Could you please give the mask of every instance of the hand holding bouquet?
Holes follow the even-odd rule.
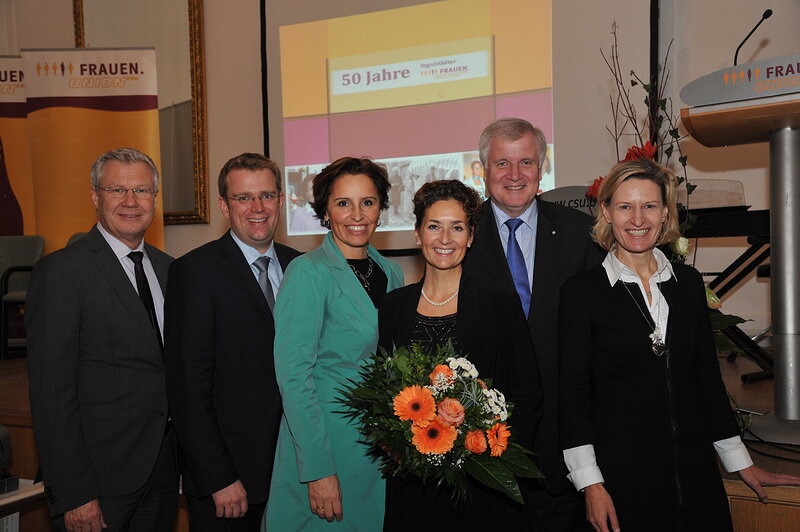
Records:
[[[360,430],[375,456],[380,459],[382,472],[391,475],[416,475],[424,482],[450,485],[454,499],[463,500],[468,496],[467,474],[491,488],[499,490],[521,504],[522,497],[515,477],[543,477],[524,448],[512,441],[512,432],[509,420],[513,407],[499,390],[492,389],[490,379],[480,380],[477,368],[448,344],[429,351],[418,345],[397,349],[391,354],[381,350],[360,373],[361,381],[350,383],[341,402],[348,407],[347,415],[359,421]]]

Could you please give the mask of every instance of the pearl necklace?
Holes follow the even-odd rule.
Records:
[[[422,288],[421,293],[422,297],[430,304],[434,306],[443,306],[450,302],[457,296],[459,292],[458,290],[455,292],[445,300],[441,302],[436,302],[431,300],[425,293],[424,288]]]

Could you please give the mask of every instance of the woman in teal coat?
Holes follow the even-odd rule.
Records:
[[[360,436],[355,423],[341,414],[342,406],[336,402],[340,390],[358,371],[375,350],[377,342],[377,307],[385,293],[403,285],[402,272],[398,266],[382,257],[368,242],[378,225],[381,211],[387,208],[389,184],[385,169],[369,160],[348,157],[337,160],[322,171],[314,180],[314,212],[330,231],[320,247],[294,260],[287,270],[275,306],[276,335],[274,352],[276,373],[282,397],[284,413],[281,424],[269,498],[264,524],[268,531],[322,530],[339,529],[371,532],[383,528],[385,485],[375,462],[367,456],[367,446],[358,443]]]

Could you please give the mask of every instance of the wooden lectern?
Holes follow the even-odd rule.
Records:
[[[771,308],[774,344],[775,400],[776,417],[787,420],[800,420],[800,54],[747,63],[715,72],[690,83],[681,92],[681,99],[694,107],[681,109],[682,121],[691,135],[706,147],[717,147],[762,142],[770,142],[770,228],[771,262]]]

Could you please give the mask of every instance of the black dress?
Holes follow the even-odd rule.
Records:
[[[738,429],[720,376],[701,276],[689,266],[673,265],[675,277],[658,285],[670,308],[667,330],[668,355],[656,356],[651,349],[651,326],[643,318],[632,296],[641,308],[647,308],[639,290],[628,292],[620,281],[612,287],[602,265],[570,279],[562,289],[559,313],[560,415],[561,443],[563,450],[587,444],[594,445],[597,462],[615,506],[622,531],[723,531],[732,529],[727,502],[712,442],[738,435]]]
[[[457,313],[441,317],[421,316],[416,310],[420,295],[421,283],[407,286],[387,294],[379,309],[379,345],[387,349],[418,343],[431,347],[452,340],[456,348],[474,364],[482,377],[493,378],[493,386],[501,391],[516,405],[509,423],[517,441],[530,449],[541,413],[541,386],[532,347],[523,316],[513,305],[520,305],[516,296],[493,284],[479,281],[462,274]],[[423,530],[521,530],[523,525],[522,507],[503,494],[470,479],[470,502],[459,507],[451,501],[449,489],[423,485],[417,478],[409,477],[388,479],[384,531]]]

